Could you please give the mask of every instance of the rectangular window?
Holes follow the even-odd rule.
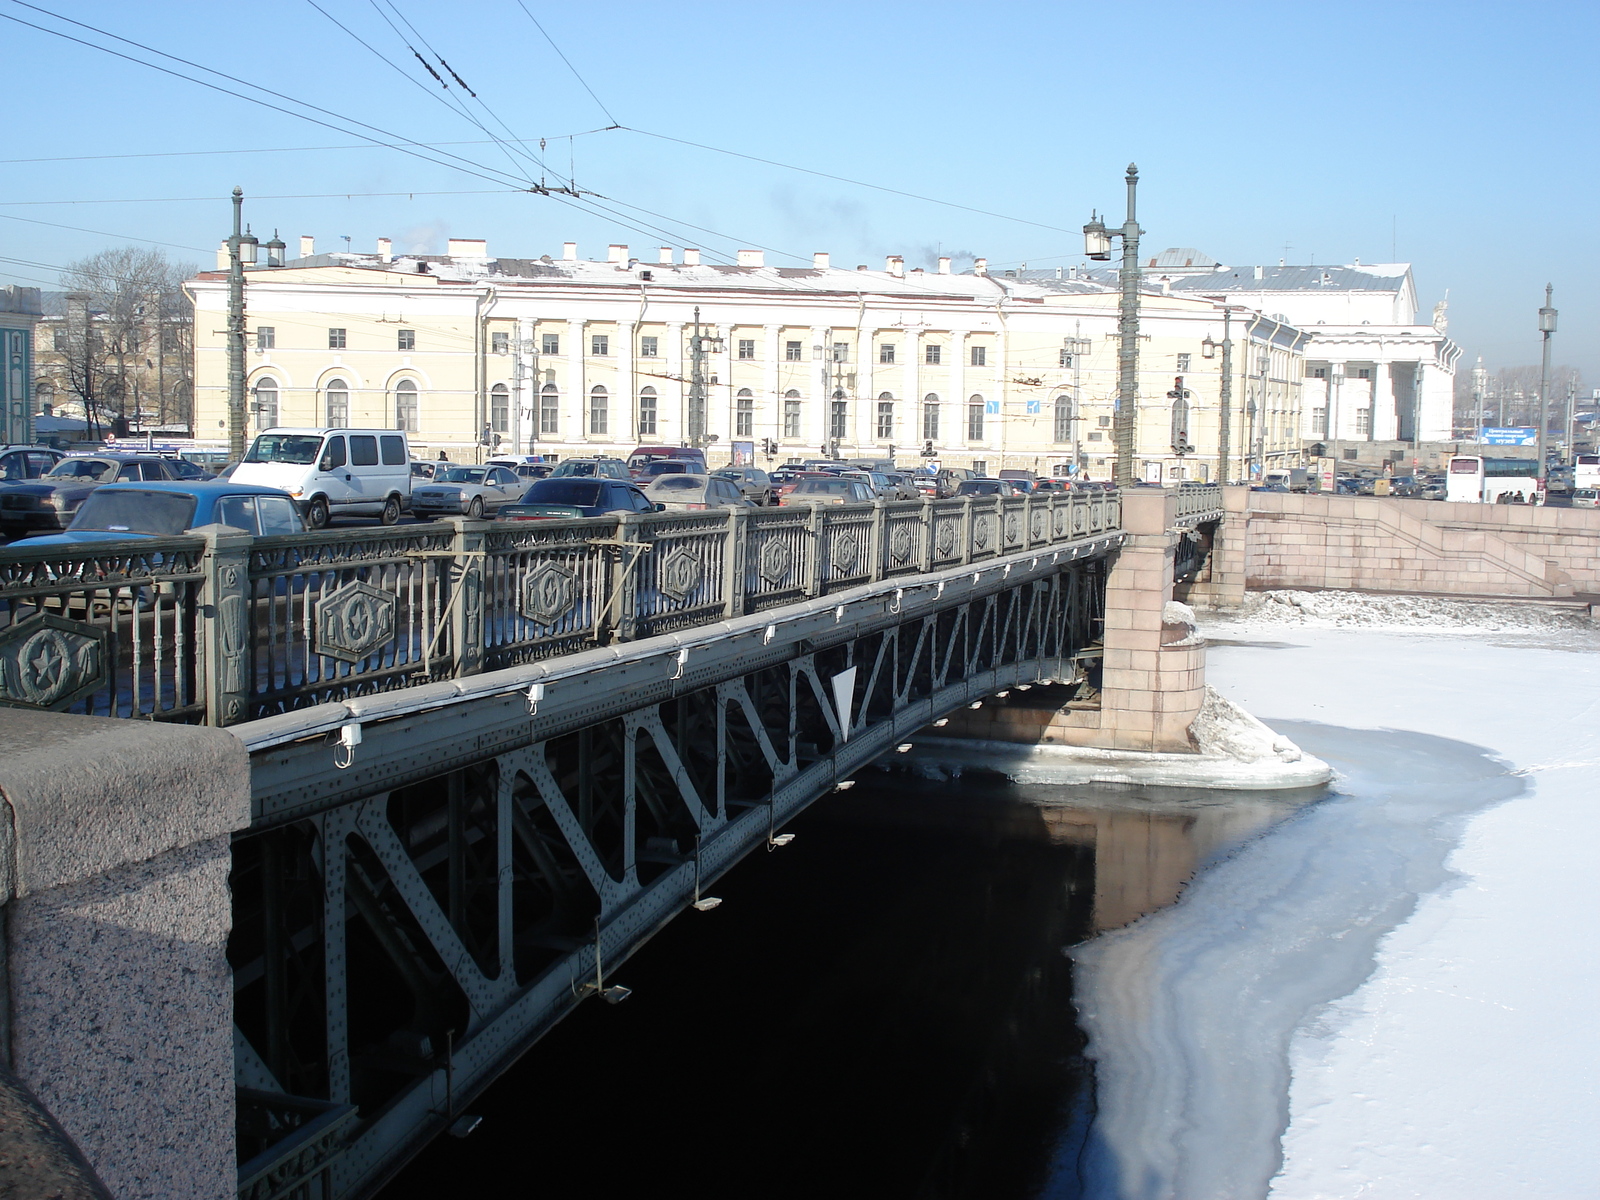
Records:
[[[369,466],[378,464],[378,438],[372,435],[351,435],[350,440],[350,462],[352,466]]]
[[[1058,399],[1055,406],[1054,419],[1053,440],[1058,443],[1070,442],[1071,438],[1071,406],[1070,401],[1063,397]]]
[[[938,344],[926,344],[924,350],[924,360],[926,365],[940,365],[941,361],[942,347]]]
[[[546,333],[541,336],[541,354],[553,356],[560,354],[560,334]]]
[[[802,343],[799,341],[787,341],[785,344],[785,357],[786,361],[802,361]]]
[[[972,366],[977,367],[982,367],[986,366],[986,346],[972,346],[970,361]]]
[[[1371,370],[1368,368],[1360,368],[1357,373],[1357,377],[1361,379],[1371,379]]]
[[[609,355],[609,335],[597,335],[591,335],[591,356],[602,357]]]
[[[926,441],[937,441],[939,437],[939,407],[937,403],[925,403],[923,407],[922,436]]]
[[[640,356],[650,358],[659,357],[659,340],[657,336],[642,336],[640,340]]]
[[[797,398],[785,398],[784,403],[784,438],[801,438],[802,421],[801,401]]]
[[[1313,436],[1327,436],[1327,409],[1323,407],[1313,407],[1312,412],[1312,430]]]
[[[739,397],[736,402],[735,427],[735,437],[748,438],[753,436],[754,410],[754,402],[752,397]]]
[[[879,401],[877,405],[876,434],[879,441],[889,441],[893,439],[894,433],[894,418],[893,403],[888,401]]]
[[[393,466],[403,465],[407,462],[406,441],[402,436],[384,435],[379,438],[382,451],[382,460],[384,465]]]
[[[838,363],[849,362],[849,347],[848,343],[842,342],[834,342],[832,345],[832,361]]]
[[[830,438],[842,440],[847,436],[848,426],[848,405],[846,401],[836,401],[830,402]]]
[[[559,394],[552,388],[548,388],[540,394],[540,435],[556,435],[559,431]]]
[[[1313,368],[1311,374],[1313,378],[1324,379],[1327,375],[1327,370],[1323,367],[1316,368]]]
[[[401,351],[411,351],[415,349],[415,331],[410,329],[399,329],[397,333],[397,349]]]
[[[1362,408],[1356,410],[1356,430],[1357,436],[1368,436],[1371,431],[1371,416],[1370,409]]]
[[[275,348],[275,327],[258,326],[256,332],[256,349],[260,351],[271,350]]]
[[[738,358],[742,360],[752,360],[756,358],[756,343],[754,339],[739,339],[738,344]]]
[[[1102,428],[1109,428],[1112,423],[1112,418],[1108,415],[1100,415],[1097,419],[1097,424]]]
[[[972,403],[968,405],[967,441],[978,442],[983,440],[984,428],[984,405],[980,403]]]
[[[895,363],[896,348],[894,344],[885,343],[879,345],[879,355],[878,360],[880,364],[891,364]]]
[[[510,401],[509,391],[502,385],[496,385],[491,394],[491,431],[497,433],[505,433],[509,431],[509,423]]]
[[[53,351],[60,353],[64,353],[67,349],[67,336],[63,329],[58,328],[53,331]]]
[[[328,328],[328,349],[346,349],[346,328]]]
[[[1191,356],[1189,353],[1181,353],[1176,355],[1176,371],[1181,374],[1190,372]]]
[[[1095,431],[1091,431],[1088,435],[1087,440],[1091,442],[1098,442],[1103,440],[1104,436],[1101,432]]]
[[[590,402],[589,425],[589,434],[594,435],[604,435],[608,433],[608,397],[603,393],[591,395]]]
[[[491,332],[491,349],[493,353],[503,355],[509,353],[509,332]]]
[[[646,390],[639,398],[639,412],[638,431],[641,436],[655,436],[657,432],[657,396],[653,390]]]
[[[1063,368],[1072,368],[1074,365],[1074,356],[1071,350],[1063,348],[1059,353],[1059,365]]]

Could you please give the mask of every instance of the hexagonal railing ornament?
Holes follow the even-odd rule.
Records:
[[[832,556],[834,566],[843,573],[854,573],[861,557],[861,546],[859,536],[852,530],[846,530],[837,536],[833,543]]]
[[[577,580],[573,571],[557,563],[544,562],[525,575],[519,597],[519,610],[524,617],[543,624],[553,623],[572,608],[577,595]]]
[[[903,565],[909,561],[914,547],[914,541],[910,526],[904,522],[895,526],[890,535],[889,545],[892,561],[897,565]]]
[[[108,677],[108,630],[48,614],[36,615],[0,633],[0,705],[58,710],[104,685]]]
[[[778,586],[788,577],[793,565],[793,552],[787,542],[775,539],[767,541],[761,548],[758,558],[758,568],[761,578],[773,586]]]
[[[698,557],[688,550],[681,547],[670,552],[663,561],[659,570],[659,586],[663,594],[678,602],[686,600],[699,586],[703,577],[703,565]]]
[[[364,582],[354,581],[325,596],[317,603],[315,612],[316,632],[315,650],[317,654],[350,663],[360,662],[392,641],[396,634],[398,601],[396,597]]]

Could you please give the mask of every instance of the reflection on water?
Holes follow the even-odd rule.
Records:
[[[821,802],[790,828],[800,835],[790,848],[748,859],[715,886],[726,903],[710,914],[683,914],[616,974],[635,994],[623,1006],[584,1005],[471,1107],[487,1119],[469,1141],[437,1141],[384,1192],[388,1200],[476,1193],[693,1187],[704,1198],[853,1196],[999,1199],[1034,1195],[1044,1179],[1062,1197],[1063,1161],[1092,1111],[1093,1084],[1072,1012],[1072,964],[1062,948],[1171,902],[1194,872],[1305,802],[1307,796],[1146,793],[1114,788],[1024,786],[975,777],[937,783],[870,771],[854,789]]]

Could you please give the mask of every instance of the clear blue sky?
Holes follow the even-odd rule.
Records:
[[[324,108],[420,142],[486,141],[484,132],[434,97],[444,96],[383,17],[435,48],[494,114],[465,101],[496,134],[546,139],[551,182],[570,173],[632,223],[512,189],[504,173],[539,173],[495,144],[449,146],[492,181],[378,148],[258,152],[270,148],[349,147],[359,139],[1,20],[8,114],[0,145],[0,257],[54,265],[135,236],[177,246],[206,266],[229,221],[227,193],[242,184],[257,233],[315,234],[319,249],[366,248],[387,234],[399,248],[441,251],[446,236],[487,237],[492,254],[536,257],[577,239],[583,256],[603,256],[605,243],[701,245],[711,254],[746,246],[880,265],[886,252],[929,263],[936,252],[982,254],[997,264],[1067,265],[1082,260],[1077,231],[1094,206],[1121,218],[1121,171],[1131,159],[1142,169],[1141,216],[1150,249],[1194,245],[1231,264],[1290,262],[1412,261],[1425,311],[1449,288],[1452,337],[1492,367],[1537,361],[1536,310],[1550,281],[1562,316],[1556,356],[1600,386],[1596,197],[1600,195],[1595,48],[1600,5],[1576,3],[1094,3],[555,4],[524,0],[599,99],[592,97],[514,0],[316,0],[396,65],[379,60],[305,0],[213,2],[38,0],[41,7]],[[1004,215],[983,215],[673,144],[631,130],[652,131]],[[105,39],[8,0],[0,12],[105,44]],[[8,160],[216,150],[238,153],[26,163]],[[53,270],[0,262],[0,278],[49,285]],[[102,231],[112,237],[20,222],[6,216]],[[354,193],[485,192],[374,197]],[[631,128],[564,138],[613,123]]]

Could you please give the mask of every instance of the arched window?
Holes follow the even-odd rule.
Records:
[[[939,397],[933,393],[929,393],[923,398],[922,421],[922,438],[931,442],[937,442],[940,435],[939,430],[940,424]]]
[[[324,387],[324,411],[327,425],[331,427],[345,427],[349,425],[349,398],[348,385],[343,378],[334,378],[327,381]]]
[[[493,433],[508,433],[510,428],[510,395],[508,387],[501,382],[492,386],[490,400],[490,428]]]
[[[39,415],[49,416],[53,413],[55,390],[53,385],[48,382],[41,382],[35,386],[35,412]]]
[[[754,399],[751,389],[746,388],[739,390],[736,396],[735,413],[735,438],[753,438],[754,414]]]
[[[984,437],[984,426],[985,402],[981,395],[975,394],[969,397],[967,412],[967,441],[972,442],[981,442]]]
[[[648,386],[641,389],[639,401],[638,432],[640,436],[655,436],[658,431],[658,396],[655,388]]]
[[[783,405],[783,437],[797,439],[802,436],[802,401],[798,390],[790,389],[785,394]]]
[[[395,428],[402,430],[414,432],[419,429],[419,397],[416,383],[409,379],[402,379],[396,383],[394,396],[395,410]]]
[[[876,410],[876,438],[880,441],[891,441],[894,436],[894,398],[891,392],[884,392],[879,395]]]
[[[279,391],[276,381],[270,377],[259,378],[252,389],[252,408],[258,431],[274,427],[278,424],[279,400]]]
[[[836,390],[831,398],[829,413],[829,438],[835,440],[844,440],[848,435],[848,400],[843,390]]]
[[[540,406],[539,429],[541,435],[556,435],[559,431],[559,394],[557,386],[553,383],[547,383],[542,387],[540,395]]]
[[[608,434],[609,403],[607,389],[603,386],[597,385],[590,390],[589,405],[589,432],[591,436]]]
[[[1070,394],[1062,393],[1055,398],[1053,432],[1053,441],[1057,443],[1071,442],[1072,403]]]

